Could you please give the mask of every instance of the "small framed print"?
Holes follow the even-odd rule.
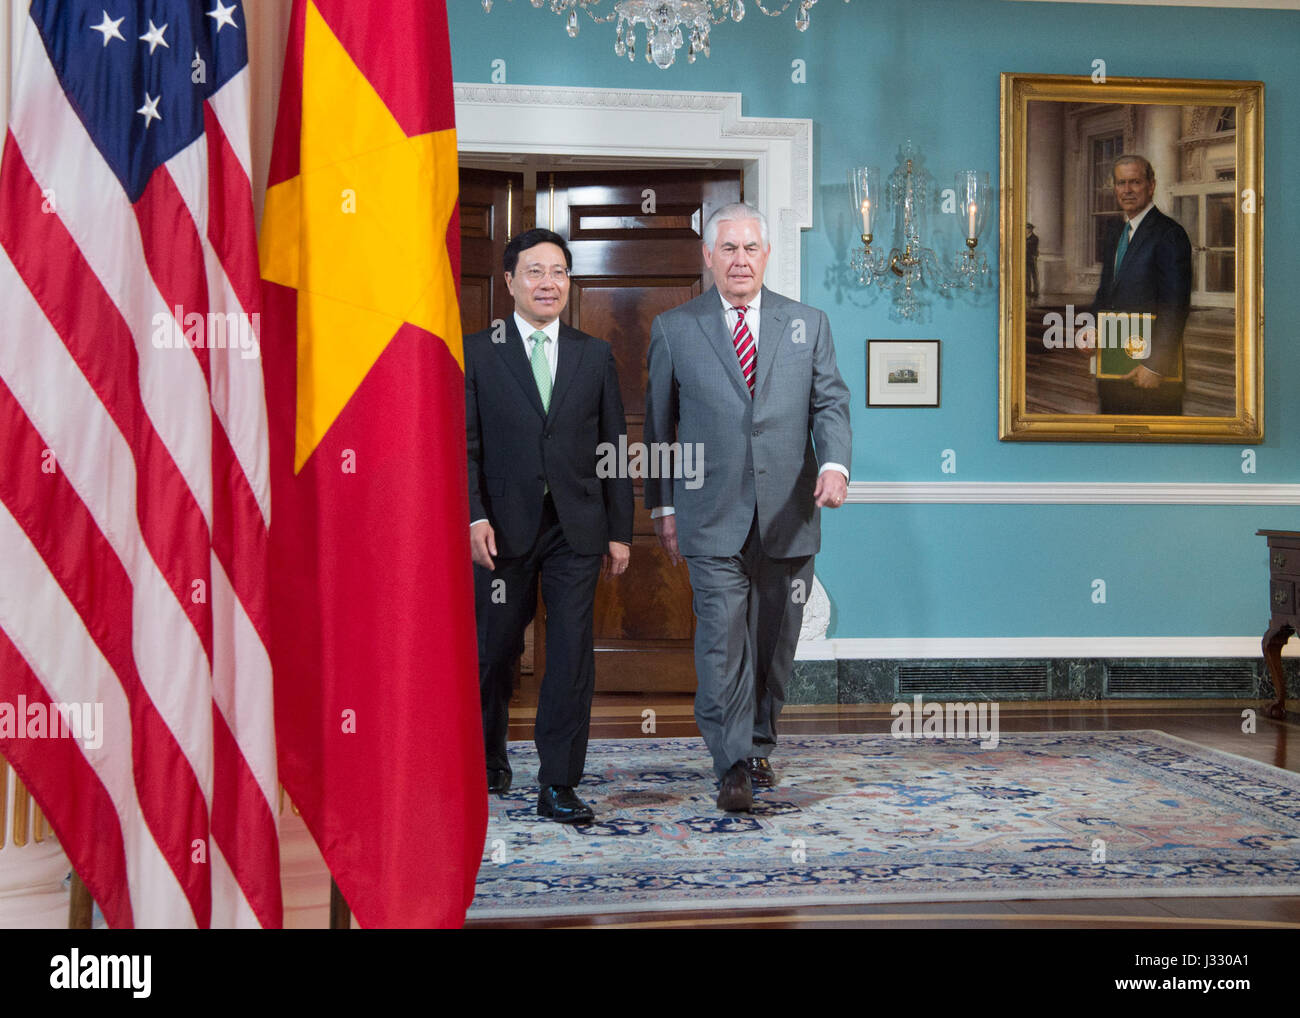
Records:
[[[867,340],[867,407],[938,407],[940,403],[940,340]]]

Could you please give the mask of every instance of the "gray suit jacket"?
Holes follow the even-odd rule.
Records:
[[[813,498],[820,463],[833,462],[849,467],[852,455],[848,389],[838,372],[829,323],[823,312],[763,288],[754,396],[748,394],[716,288],[654,319],[649,350],[644,440],[653,452],[657,443],[696,443],[703,456],[703,484],[688,488],[686,478],[645,478],[646,505],[651,508],[670,504],[675,507],[679,549],[687,556],[731,556],[740,552],[756,513],[765,554],[781,558],[816,554],[820,547],[819,513]]]

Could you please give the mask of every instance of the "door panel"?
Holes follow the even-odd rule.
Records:
[[[466,335],[488,328],[493,320],[507,317],[513,312],[513,301],[504,285],[502,261],[505,247],[513,232],[517,232],[523,192],[523,178],[521,174],[465,168],[459,170],[459,221],[461,244],[461,275],[459,283],[459,302],[462,330]],[[541,668],[534,668],[534,658],[544,655],[544,638],[539,626],[532,624],[526,630],[523,651],[516,675],[516,685],[525,690],[536,690]]]
[[[510,316],[514,304],[504,286],[502,263],[505,246],[513,232],[517,232],[519,208],[523,191],[523,176],[518,174],[463,168],[460,172],[460,201],[459,216],[461,243],[460,308],[463,333],[468,334],[487,328],[493,319]]]
[[[554,197],[538,195],[539,222],[554,209],[554,227],[570,244],[574,261],[568,320],[573,326],[609,342],[613,348],[627,420],[629,443],[640,442],[644,425],[646,365],[651,322],[656,315],[684,303],[712,285],[701,260],[703,224],[716,208],[742,198],[740,170],[634,170],[596,173],[554,173]],[[595,604],[596,690],[651,693],[694,690],[693,642],[694,622],[687,566],[673,566],[660,548],[643,497],[643,480],[634,479],[637,506],[630,566],[624,577],[602,579]]]
[[[698,274],[695,279],[662,277],[655,279],[643,278],[634,286],[624,277],[575,277],[571,288],[570,307],[575,327],[610,342],[613,348],[625,413],[629,417],[629,427],[634,418],[638,423],[644,418],[649,326],[655,316],[700,295]]]
[[[644,426],[646,366],[651,321],[656,315],[688,301],[713,284],[701,259],[703,225],[715,209],[743,197],[740,170],[639,170],[537,174],[536,224],[553,229],[569,242],[574,261],[569,305],[563,316],[568,323],[612,344],[631,444],[641,440]],[[594,621],[598,691],[652,693],[694,690],[693,642],[694,622],[687,566],[673,566],[659,547],[648,511],[643,506],[643,480],[633,479],[637,503],[630,567],[624,577],[603,579],[598,587]],[[465,333],[476,331],[513,312],[502,277],[501,258],[509,236],[522,230],[522,176],[462,168],[460,217],[462,241],[461,314]],[[529,627],[519,683],[525,692],[537,688],[543,668],[545,606],[539,601],[538,624]]]

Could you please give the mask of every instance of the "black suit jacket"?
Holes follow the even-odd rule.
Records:
[[[1117,276],[1114,270],[1114,261],[1120,235],[1127,222],[1123,219],[1108,237],[1103,258],[1101,279],[1092,310],[1094,314],[1107,311],[1155,313],[1151,353],[1144,363],[1151,371],[1168,376],[1179,375],[1182,338],[1189,311],[1192,280],[1190,241],[1183,227],[1153,205],[1131,238]]]
[[[538,535],[545,488],[548,484],[566,541],[578,554],[605,554],[609,541],[632,542],[633,510],[632,479],[597,477],[598,445],[608,442],[616,446],[626,427],[612,350],[608,343],[560,324],[557,371],[549,411],[545,412],[513,315],[506,320],[504,342],[494,342],[491,328],[469,336],[464,340],[470,520],[488,519],[494,529],[498,555],[509,558],[527,554]]]

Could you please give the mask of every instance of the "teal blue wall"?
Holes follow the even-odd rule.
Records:
[[[842,373],[853,392],[854,480],[1300,483],[1300,356],[1295,335],[1300,316],[1300,202],[1291,199],[1300,149],[1300,13],[966,0],[822,0],[806,33],[795,32],[791,12],[772,20],[752,9],[744,22],[716,27],[711,57],[665,70],[613,56],[613,28],[584,21],[577,40],[567,38],[561,20],[523,0],[498,0],[488,15],[477,0],[449,0],[455,80],[487,83],[493,59],[505,59],[509,83],[741,92],[746,116],[811,118],[814,126],[814,226],[804,233],[802,298],[830,314]],[[886,302],[828,284],[828,272],[846,261],[851,236],[843,190],[847,166],[872,161],[889,171],[900,142],[911,136],[943,188],[959,165],[986,168],[998,178],[999,72],[1089,74],[1095,58],[1105,59],[1107,75],[1261,80],[1265,83],[1266,431],[1253,476],[1242,474],[1240,446],[1010,443],[997,441],[998,336],[996,294],[976,303],[938,301],[924,324],[893,323]],[[853,505],[824,515],[824,541],[816,569],[834,600],[833,637],[1261,635],[1266,623],[1266,556],[1256,528],[1300,529],[1300,507]],[[942,406],[938,409],[865,409],[865,338],[942,338]],[[807,61],[807,84],[791,83],[790,61]],[[942,450],[956,450],[957,474],[940,473]],[[1107,581],[1107,604],[1092,604],[1092,579]]]

